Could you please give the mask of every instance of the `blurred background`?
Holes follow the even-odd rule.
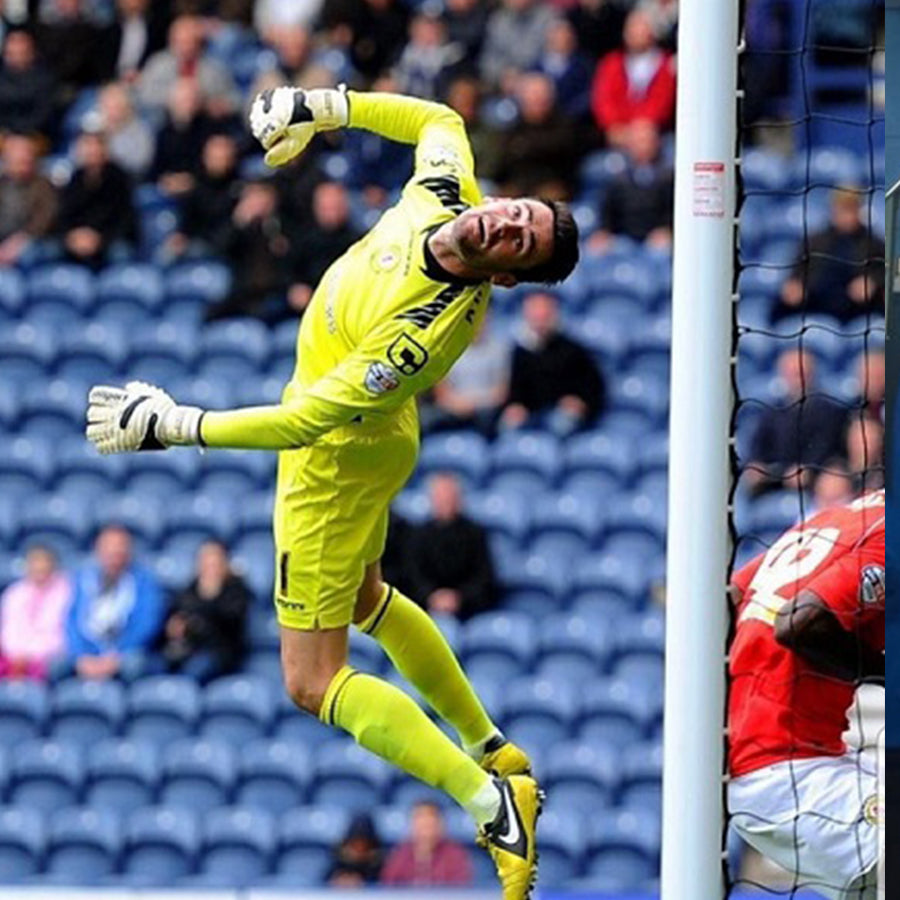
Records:
[[[385,573],[435,615],[506,734],[527,747],[550,795],[540,834],[543,897],[560,888],[590,896],[653,896],[658,888],[673,178],[678,0],[258,0],[35,0],[5,0],[0,6],[0,675],[0,881],[18,898],[26,886],[231,888],[346,889],[369,885],[492,888],[494,873],[461,812],[290,707],[280,684],[277,629],[271,609],[273,455],[180,451],[101,459],[82,440],[86,388],[94,382],[155,381],[181,401],[213,408],[276,401],[293,368],[297,324],[323,271],[393,203],[410,171],[411,150],[362,131],[325,134],[288,170],[266,171],[244,124],[255,91],[284,83],[398,91],[450,103],[467,123],[485,193],[570,199],[582,232],[582,265],[552,292],[530,286],[495,291],[486,329],[449,376],[422,404],[423,446],[417,475],[396,502]],[[883,484],[884,358],[884,4],[870,0],[746,0],[743,21],[739,291],[735,329],[737,395],[734,524],[738,564],[758,552],[801,515]],[[731,874],[774,888],[791,881],[731,840]],[[854,713],[854,742],[873,741],[883,716],[876,696]],[[354,636],[352,662],[394,680],[378,646]]]

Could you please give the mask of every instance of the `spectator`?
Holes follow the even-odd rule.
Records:
[[[679,11],[678,0],[639,0],[639,8],[646,12],[650,19],[654,33],[660,46],[674,53],[677,48],[677,30]]]
[[[501,137],[499,166],[496,172],[496,179],[502,193],[510,195],[537,195],[553,199],[566,199],[572,197],[579,159],[584,149],[584,142],[573,122],[562,114],[557,107],[553,83],[547,76],[535,72],[520,76],[516,82],[515,93],[520,115],[519,121]]]
[[[576,4],[567,12],[567,17],[572,24],[579,43],[579,49],[595,63],[620,46],[626,14],[625,5],[619,0],[577,0]]]
[[[108,40],[112,75],[130,84],[136,81],[143,66],[151,55],[165,47],[167,19],[165,12],[166,3],[152,3],[148,0],[116,0],[118,14],[117,19],[110,29]]]
[[[564,436],[587,424],[599,414],[604,405],[605,387],[602,375],[587,349],[560,331],[558,300],[551,294],[537,291],[526,297],[523,306],[523,321],[513,354],[509,396],[501,418],[501,428],[517,428],[527,425],[538,416],[546,416],[549,427],[559,435]]]
[[[798,313],[819,313],[829,315],[844,323],[867,313],[884,314],[884,244],[861,220],[859,192],[851,189],[839,189],[832,192],[830,222],[824,230],[811,236],[806,246],[802,247],[793,272],[782,287],[780,302],[774,312],[774,320]]]
[[[0,597],[0,677],[28,677],[41,679],[46,676],[49,664],[63,653],[65,646],[64,624],[72,596],[71,584],[64,574],[58,571],[56,555],[45,546],[34,546],[27,552],[25,576],[7,587]]]
[[[95,545],[95,561],[81,568],[75,575],[73,600],[68,613],[66,631],[69,662],[60,674],[70,674],[73,669],[82,678],[103,679],[118,676],[130,680],[153,669],[148,654],[159,633],[164,614],[162,594],[153,572],[133,562],[131,536],[125,528],[117,525],[108,525],[101,530]]]
[[[413,527],[406,519],[391,510],[389,516],[388,528],[384,554],[381,559],[382,574],[384,581],[390,584],[406,595],[416,593],[410,581],[410,566],[409,561]]]
[[[299,26],[308,29],[314,25],[322,7],[322,0],[255,0],[253,18],[254,27],[258,33],[265,37],[269,34],[270,30],[276,28],[291,28]]]
[[[56,214],[58,202],[56,190],[49,180],[37,171],[38,150],[36,140],[30,136],[11,134],[4,139],[2,146],[2,173],[0,177],[0,266],[13,265],[22,258],[34,240],[44,237],[52,228]]]
[[[204,683],[216,677],[236,671],[245,652],[245,619],[252,597],[244,580],[232,571],[226,548],[218,541],[207,541],[198,549],[195,576],[189,585],[176,596],[164,627],[163,654],[170,668]]]
[[[311,32],[301,25],[271,27],[266,33],[266,42],[277,52],[278,64],[282,74],[278,80],[280,84],[286,80],[306,87],[310,83],[306,81],[307,68],[312,61],[313,43]]]
[[[190,252],[225,255],[228,251],[231,228],[231,218],[242,187],[237,179],[237,146],[234,138],[224,134],[212,134],[203,145],[199,171],[194,176],[189,173],[173,173],[161,183],[172,192],[182,196],[180,230],[169,237],[166,249],[168,253],[177,256]],[[181,186],[189,186],[182,195]]]
[[[179,78],[171,89],[164,123],[157,136],[151,175],[166,194],[183,195],[195,185],[194,177],[203,153],[203,148],[213,129],[213,122],[203,109],[203,98],[196,80],[188,78]]]
[[[675,107],[675,73],[673,57],[656,44],[651,20],[645,11],[639,8],[629,12],[624,29],[624,49],[612,52],[599,62],[594,74],[591,103],[595,121],[610,146],[623,146],[627,138],[627,126],[635,120],[644,119],[653,122],[661,132],[671,128]]]
[[[588,120],[590,113],[590,85],[592,68],[586,56],[578,46],[578,37],[570,20],[562,18],[553,21],[547,32],[546,42],[536,68],[553,81],[558,105],[562,113],[574,120]]]
[[[293,282],[288,292],[288,302],[295,311],[302,313],[308,304],[315,289],[328,267],[362,236],[351,222],[349,202],[346,189],[338,182],[323,182],[313,190],[313,223],[296,234],[292,242]]]
[[[449,42],[446,24],[439,15],[423,10],[411,18],[409,29],[409,39],[394,70],[400,92],[425,99],[435,99],[445,92],[449,80],[458,69],[463,59],[464,49],[459,45]]]
[[[115,163],[110,160],[106,136],[100,132],[85,131],[78,137],[77,150],[79,166],[62,192],[58,225],[66,252],[71,259],[97,268],[105,262],[108,252],[115,243],[134,242],[137,231],[131,184],[127,174]]]
[[[49,16],[37,26],[35,36],[42,56],[54,72],[60,88],[59,98],[64,105],[71,103],[81,89],[98,84],[111,74],[108,70],[109,53],[105,48],[105,31],[90,19],[83,0],[55,0],[53,17]]]
[[[612,236],[621,235],[646,244],[650,247],[663,249],[671,246],[674,197],[674,174],[670,165],[661,159],[659,134],[655,124],[647,120],[636,120],[626,127],[624,143],[627,155],[627,168],[612,181],[604,198],[602,214],[603,228],[590,237],[590,245],[597,250],[607,246]]]
[[[848,465],[855,488],[854,492],[858,494],[883,488],[885,483],[884,464],[884,427],[880,421],[864,415],[855,414],[850,416],[846,434],[846,453]]]
[[[363,77],[371,81],[397,62],[406,42],[409,18],[410,14],[406,4],[398,0],[324,0],[321,22],[328,31],[329,42],[347,48],[353,65]]]
[[[232,78],[224,66],[204,54],[205,35],[203,21],[196,16],[182,15],[175,19],[169,28],[167,48],[156,53],[147,61],[138,83],[139,97],[142,104],[151,109],[164,109],[173,86],[179,78],[191,78],[197,81],[201,94],[206,100],[209,113],[217,118],[228,116],[237,110],[239,100]]]
[[[56,82],[50,70],[37,59],[34,38],[25,30],[13,30],[8,32],[3,45],[2,64],[0,68],[0,132],[39,133],[47,136],[52,129],[56,108]]]
[[[813,490],[810,513],[815,513],[825,509],[846,504],[852,501],[855,495],[853,479],[845,461],[839,458],[826,461],[824,468],[817,475],[813,483]]]
[[[487,4],[481,0],[445,0],[443,14],[447,27],[448,40],[462,48],[463,59],[468,71],[474,71],[478,62],[486,31],[490,11]]]
[[[131,175],[139,178],[151,164],[154,148],[154,140],[153,133],[146,123],[135,113],[130,92],[123,83],[112,83],[103,88],[100,94],[98,103],[99,125],[107,136],[110,159]]]
[[[446,837],[442,811],[436,804],[429,802],[419,802],[412,807],[409,840],[398,845],[389,855],[382,873],[381,880],[383,884],[397,886],[466,886],[471,884],[472,876],[471,864],[468,853],[464,847]]]
[[[508,395],[510,374],[510,348],[507,342],[492,334],[485,319],[476,338],[443,380],[436,385],[433,391],[433,404],[422,411],[423,431],[436,431],[457,428],[472,428],[489,437],[493,434],[499,413]]]
[[[452,616],[464,620],[493,607],[496,601],[494,570],[484,528],[463,515],[461,485],[456,477],[448,472],[434,475],[428,484],[433,516],[426,522],[413,529],[410,539],[410,581],[414,596],[433,614]]]
[[[815,358],[808,352],[793,346],[781,354],[778,361],[778,370],[782,386],[783,396],[777,405],[767,406],[760,418],[751,442],[750,461],[745,471],[748,488],[754,495],[782,486],[788,489],[808,488],[816,471],[829,459],[846,457],[843,443],[847,409],[816,390]]]
[[[355,816],[351,821],[344,837],[335,849],[335,858],[328,876],[329,886],[357,887],[378,883],[384,857],[383,849],[372,819],[368,814],[363,813]]]
[[[861,409],[864,415],[877,420],[883,422],[885,417],[885,402],[886,382],[885,353],[884,349],[875,347],[860,354],[856,363],[856,378],[859,394],[856,406]]]
[[[500,160],[500,136],[496,129],[486,124],[481,116],[482,96],[481,84],[477,77],[470,75],[461,75],[451,81],[447,90],[446,103],[458,113],[463,119],[476,163],[479,176],[494,181]]]
[[[512,94],[519,74],[534,68],[538,61],[546,41],[546,36],[555,14],[548,4],[536,0],[502,0],[499,6],[490,13],[480,59],[480,73],[488,90],[500,89],[505,94]]]
[[[232,290],[226,298],[208,308],[204,319],[210,321],[237,316],[253,316],[271,325],[290,316],[290,309],[285,296],[288,279],[288,252],[290,248],[279,213],[279,199],[275,184],[260,180],[243,184],[223,234],[225,255],[232,272]]]

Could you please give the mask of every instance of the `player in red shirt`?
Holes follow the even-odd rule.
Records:
[[[831,900],[875,900],[879,851],[881,807],[875,761],[868,753],[849,753],[842,737],[857,685],[866,682],[884,683],[885,541],[885,492],[877,490],[847,505],[829,509],[794,527],[734,576],[732,588],[737,609],[737,631],[730,651],[729,746],[729,808],[734,826],[745,841]]]

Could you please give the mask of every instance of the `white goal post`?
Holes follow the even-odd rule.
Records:
[[[662,900],[695,900],[722,896],[724,888],[722,857],[723,801],[723,736],[725,705],[724,653],[728,619],[726,588],[729,560],[728,500],[730,479],[729,450],[732,398],[731,375],[738,49],[739,0],[680,0],[675,184],[673,306],[668,527],[662,859],[661,874]]]

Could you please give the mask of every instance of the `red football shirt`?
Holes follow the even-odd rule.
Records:
[[[820,673],[798,655],[775,642],[774,625],[777,612],[804,589],[814,592],[833,612],[844,627],[879,652],[884,650],[884,610],[885,522],[884,492],[879,490],[845,506],[828,509],[789,530],[765,552],[741,569],[732,580],[742,593],[735,638],[730,651],[729,766],[733,777],[788,759],[842,755],[846,749],[841,735],[848,727],[847,712],[854,699],[855,686]]]

